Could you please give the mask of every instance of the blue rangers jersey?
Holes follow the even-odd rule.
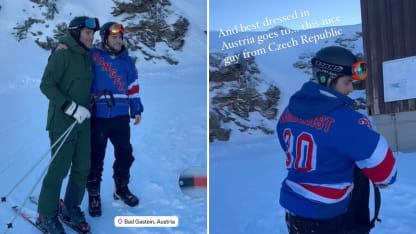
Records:
[[[133,119],[135,115],[140,115],[143,111],[143,106],[139,95],[140,87],[138,80],[137,70],[133,61],[130,57],[126,48],[123,45],[123,50],[117,55],[110,55],[103,47],[96,47],[91,49],[90,52],[94,77],[91,89],[91,93],[95,100],[95,105],[91,115],[101,118],[112,118],[118,116],[131,116]]]
[[[350,108],[354,101],[348,97],[324,86],[311,82],[306,82],[302,88],[291,97],[288,107],[283,112],[276,127],[280,145],[286,153],[286,167],[288,171],[287,176],[282,183],[280,195],[280,204],[290,212],[303,217],[315,219],[328,219],[346,213],[351,191],[353,187],[353,176],[354,164],[361,168],[366,176],[375,184],[384,185],[394,183],[396,176],[395,158],[384,137],[372,130],[369,120],[363,115]]]

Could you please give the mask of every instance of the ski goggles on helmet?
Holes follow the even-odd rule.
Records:
[[[355,63],[354,63],[352,67],[352,75],[353,80],[362,81],[366,79],[368,74],[367,71],[367,67],[365,62],[363,61],[359,61]]]
[[[78,29],[87,28],[96,31],[98,31],[100,27],[99,24],[99,20],[96,18],[91,18],[85,17],[85,19],[84,19],[77,24],[73,25],[71,25],[67,28],[70,30],[74,30]]]
[[[365,62],[363,61],[359,61],[355,63],[350,67],[351,66],[345,66],[328,63],[315,58],[313,59],[312,60],[312,64],[315,69],[319,72],[321,72],[325,73],[331,77],[328,78],[335,79],[342,75],[347,75],[351,76],[353,80],[362,81],[366,79],[367,77],[367,67]]]
[[[114,24],[110,26],[108,30],[108,34],[111,35],[124,34],[124,26],[123,28],[122,24]]]
[[[99,30],[99,22],[97,18],[87,18],[85,21],[85,27],[96,31]]]

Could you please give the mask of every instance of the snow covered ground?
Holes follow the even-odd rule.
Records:
[[[145,110],[140,126],[132,126],[132,142],[134,153],[136,159],[131,170],[131,190],[140,197],[140,205],[132,208],[112,199],[113,185],[112,175],[113,149],[110,143],[107,151],[102,186],[103,217],[92,218],[86,213],[86,217],[92,228],[92,233],[173,233],[177,234],[198,233],[207,233],[207,197],[193,198],[182,193],[178,185],[179,175],[189,167],[198,166],[207,169],[207,161],[206,52],[206,16],[206,0],[196,8],[188,0],[179,0],[172,3],[175,10],[187,16],[191,23],[183,52],[178,53],[180,64],[172,67],[164,62],[153,63],[144,61],[138,62],[139,80],[141,87],[141,95]],[[49,147],[49,141],[45,129],[47,106],[47,100],[39,90],[39,84],[49,53],[39,48],[33,41],[23,40],[19,43],[12,38],[11,31],[16,22],[21,20],[22,7],[29,4],[25,0],[1,2],[0,23],[3,29],[0,33],[1,65],[2,75],[0,79],[0,105],[2,109],[0,117],[0,196],[7,195],[7,202],[0,203],[0,233],[36,233],[35,229],[19,217],[13,219],[15,215],[11,209],[12,204],[20,205],[38,180],[49,159],[48,154],[40,164],[11,194],[7,194],[25,173],[30,170],[35,162],[41,158]],[[114,217],[121,215],[148,216],[178,216],[179,226],[172,228],[119,228],[114,226]],[[109,18],[109,7],[113,1],[107,0],[98,6],[96,1],[73,1],[67,6],[75,14],[84,14],[95,15],[104,21]],[[35,211],[37,207],[27,202],[25,208]],[[14,229],[7,229],[5,225],[13,220]],[[38,197],[40,185],[35,188],[33,195]],[[81,208],[87,209],[85,198]],[[73,16],[66,16],[68,22]],[[75,233],[69,229],[67,233]]]
[[[278,204],[280,184],[287,173],[284,165],[285,156],[278,143],[276,135],[271,136],[245,136],[228,143],[220,142],[210,143],[210,207],[210,234],[236,233],[276,233],[283,234],[287,232],[284,220],[284,209]],[[414,233],[416,214],[416,182],[414,178],[414,165],[416,165],[416,153],[395,153],[398,165],[398,175],[396,183],[385,189],[381,190],[382,202],[379,218],[383,221],[377,224],[371,233],[378,234],[410,234]],[[371,207],[374,202],[370,201]]]

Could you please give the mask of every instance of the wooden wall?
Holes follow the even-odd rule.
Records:
[[[369,76],[366,82],[367,98],[367,102],[369,106],[369,114],[373,115],[388,114],[416,110],[416,99],[412,99],[385,103],[384,98],[382,66],[383,61],[412,56],[416,56],[416,0],[361,0],[361,10],[364,53],[364,59],[368,64]]]

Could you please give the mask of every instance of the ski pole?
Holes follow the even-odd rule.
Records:
[[[43,159],[43,158],[49,154],[49,153],[62,139],[63,138],[71,132],[77,122],[78,121],[74,121],[74,123],[70,126],[64,132],[55,142],[40,158],[22,177],[15,185],[5,196],[1,198],[1,202],[2,202],[6,201],[6,197],[13,193],[16,188],[25,180],[28,175],[34,171],[34,170],[39,164]]]
[[[40,177],[36,182],[29,192],[29,195],[27,195],[20,206],[18,206],[18,210],[14,216],[9,224],[7,224],[8,228],[12,228],[12,224],[25,205],[27,201],[39,183],[46,173],[49,168],[50,164],[52,163],[62,146],[63,145],[73,129],[77,121],[74,121],[74,122],[55,142],[48,152],[52,150],[52,149],[57,143],[61,139],[60,143],[47,165],[45,169],[43,171]]]

